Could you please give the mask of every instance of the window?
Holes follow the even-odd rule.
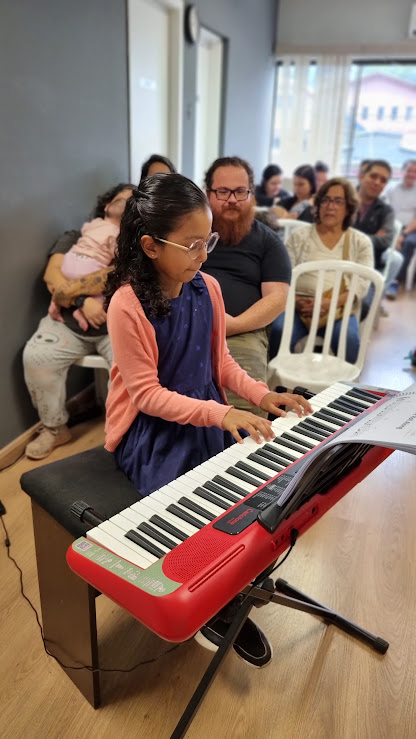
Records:
[[[408,159],[416,159],[416,103],[416,60],[351,61],[351,57],[328,55],[317,56],[303,55],[286,55],[277,65],[274,121],[269,161],[279,163],[288,177],[298,164],[321,159],[329,164],[331,173],[356,178],[361,159],[385,159],[392,165],[393,178],[400,179],[402,164]]]
[[[416,137],[414,131],[414,108],[412,104],[416,97],[416,61],[402,61],[382,62],[362,62],[356,61],[351,64],[348,97],[348,108],[353,107],[353,112],[345,117],[340,173],[355,179],[362,159],[385,159],[391,164],[394,178],[399,179],[402,165],[407,159],[416,158]],[[368,115],[363,114],[367,107]]]

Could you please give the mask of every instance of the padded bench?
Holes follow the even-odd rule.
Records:
[[[48,650],[66,665],[92,665],[94,669],[99,667],[95,597],[100,593],[71,571],[66,562],[67,549],[75,539],[85,534],[89,527],[74,517],[69,510],[76,500],[83,500],[105,518],[109,518],[137,501],[139,497],[134,487],[117,466],[113,456],[101,446],[24,473],[21,478],[21,488],[32,498],[32,510],[43,629]],[[69,669],[64,670],[95,709],[100,703],[99,672]]]

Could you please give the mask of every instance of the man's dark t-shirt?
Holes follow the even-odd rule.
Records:
[[[279,237],[270,228],[255,219],[250,232],[239,244],[234,246],[226,245],[220,239],[212,253],[208,254],[207,261],[203,264],[201,269],[216,278],[220,284],[225,305],[226,312],[233,316],[238,316],[262,298],[261,283],[266,282],[279,282],[290,283],[291,275],[291,262],[285,246]]]
[[[73,312],[77,309],[74,307],[67,308],[61,307],[61,315],[66,326],[75,333],[82,336],[95,337],[107,335],[108,332],[106,323],[101,324],[98,330],[90,326],[85,332],[81,327],[73,316]],[[81,235],[81,231],[77,230],[70,230],[72,231],[65,232],[57,241],[49,252],[49,256],[56,254],[66,254],[69,250],[77,241]]]

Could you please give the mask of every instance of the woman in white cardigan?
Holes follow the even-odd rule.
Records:
[[[374,267],[373,250],[370,239],[363,233],[351,227],[358,205],[358,200],[353,186],[344,178],[332,178],[321,187],[315,198],[315,222],[313,226],[296,229],[289,238],[286,244],[293,266],[309,261],[335,259],[346,259],[370,267]],[[298,280],[297,289],[302,295],[297,296],[291,346],[292,351],[299,340],[308,334],[308,320],[312,314],[314,304],[317,278],[315,274],[309,274]],[[349,317],[346,352],[346,360],[354,364],[359,350],[359,331],[356,314]],[[275,319],[272,325],[270,335],[270,358],[277,354],[283,329],[284,313]],[[341,320],[335,322],[331,345],[332,350],[336,353],[339,339]],[[358,299],[363,298],[368,289],[368,281],[360,279],[356,295]],[[348,296],[348,282],[345,291],[339,294],[338,306],[343,307]],[[322,296],[321,314],[328,312],[330,298]],[[324,286],[324,291],[330,290],[333,286],[329,281]],[[325,331],[325,326],[317,332],[323,335]]]

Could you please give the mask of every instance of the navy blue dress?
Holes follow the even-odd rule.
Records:
[[[180,296],[171,300],[171,315],[161,318],[149,317],[147,305],[143,304],[143,309],[154,328],[159,352],[158,371],[160,384],[170,390],[200,400],[213,400],[224,403],[212,376],[211,343],[213,312],[211,300],[204,280],[198,272],[191,282],[184,284]],[[231,434],[217,427],[196,427],[190,424],[183,425],[140,412],[135,419],[115,451],[115,455],[118,465],[134,484],[140,495],[146,496],[222,451],[235,442]]]

